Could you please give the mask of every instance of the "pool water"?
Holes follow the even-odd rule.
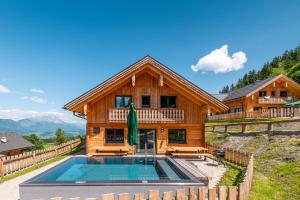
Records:
[[[156,158],[134,157],[73,157],[59,165],[34,178],[34,182],[66,182],[70,181],[74,182],[101,181],[154,181],[162,180],[171,181],[187,180],[190,178],[182,172],[170,158]]]

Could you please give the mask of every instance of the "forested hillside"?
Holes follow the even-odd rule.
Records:
[[[261,69],[262,70],[255,71],[257,70],[252,70],[247,73],[241,78],[238,81],[235,85],[233,84],[230,86],[228,85],[218,92],[221,93],[226,93],[235,89],[237,89],[253,83],[258,80],[262,80],[267,78],[271,76],[277,75],[281,73],[286,75],[291,78],[295,81],[299,83],[300,83],[300,46],[299,46],[294,49],[287,51],[286,50],[282,56],[275,57],[275,58],[270,62],[265,63]]]

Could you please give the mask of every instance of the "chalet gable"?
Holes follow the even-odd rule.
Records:
[[[163,86],[166,82],[174,88],[179,88],[185,93],[190,94],[191,99],[195,99],[203,102],[208,105],[214,110],[222,112],[228,109],[223,103],[200,88],[181,76],[176,73],[150,56],[147,56],[132,65],[126,68],[120,72],[82,95],[71,101],[64,106],[65,109],[75,112],[78,112],[84,114],[84,111],[89,103],[94,101],[101,96],[105,95],[110,91],[123,85],[130,82],[133,87],[135,86],[137,77],[141,74],[146,72],[150,74],[155,77],[158,81],[159,86]]]

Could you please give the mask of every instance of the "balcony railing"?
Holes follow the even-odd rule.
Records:
[[[259,98],[258,99],[258,103],[261,104],[284,104],[292,102],[292,98],[290,97],[268,97],[270,98],[265,97],[261,97]]]
[[[176,109],[136,109],[139,124],[140,123],[180,123],[184,122],[184,110]],[[112,108],[113,109],[109,109],[109,122],[126,122],[129,111],[128,109],[124,109]]]

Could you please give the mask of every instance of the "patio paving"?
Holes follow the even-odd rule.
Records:
[[[227,168],[222,165],[217,165],[219,164],[215,161],[211,159],[207,158],[206,161],[198,160],[190,160],[191,163],[200,170],[203,174],[209,178],[209,188],[211,188],[216,187],[221,179],[225,173],[227,169]]]

